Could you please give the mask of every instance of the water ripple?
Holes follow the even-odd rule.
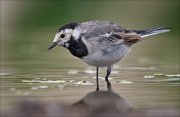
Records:
[[[38,80],[32,79],[34,80],[22,80],[22,82],[27,83],[65,83],[67,81],[63,80],[48,80],[44,79],[42,80]]]

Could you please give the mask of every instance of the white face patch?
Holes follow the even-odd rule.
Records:
[[[80,37],[81,31],[77,29],[75,30],[74,30],[73,34],[72,34],[75,40],[76,40]]]
[[[60,35],[61,34],[57,33],[54,38],[53,42],[58,42],[59,38],[60,40]]]
[[[62,30],[62,31],[57,33],[54,38],[53,43],[58,43],[59,46],[62,46],[67,48],[69,45],[68,43],[65,43],[69,41],[73,32],[73,30],[71,29],[64,29],[66,30]]]
[[[65,37],[60,39],[67,41],[68,40],[70,40],[72,33],[73,35],[73,30],[71,29],[66,29],[64,30],[63,30],[62,34],[65,34]]]
[[[54,39],[53,42],[56,42],[61,41],[66,42],[70,39],[73,32],[73,30],[71,29],[64,29],[66,30],[61,30],[63,31],[59,32],[56,34]],[[62,35],[63,35],[63,36],[62,37]]]

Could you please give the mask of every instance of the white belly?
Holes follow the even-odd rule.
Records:
[[[92,53],[89,53],[88,56],[83,57],[82,60],[88,64],[92,66],[103,67],[105,67],[110,66],[114,64],[123,58],[130,50],[130,48],[128,47],[124,47],[122,48],[118,48],[120,49],[113,51],[115,50],[109,51],[111,52],[106,52],[106,53],[102,50],[98,50]]]

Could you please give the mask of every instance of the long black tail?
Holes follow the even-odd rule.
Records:
[[[157,28],[150,29],[146,30],[142,30],[140,31],[134,30],[134,31],[139,34],[142,38],[145,37],[158,34],[160,33],[164,33],[170,31],[170,29],[168,28],[163,27],[159,27]]]

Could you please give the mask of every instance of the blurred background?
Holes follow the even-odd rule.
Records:
[[[106,0],[96,1],[87,0],[71,1],[72,0],[62,1],[51,0],[41,1],[28,0],[22,1],[9,1],[1,0],[1,70],[0,74],[1,78],[1,107],[5,108],[25,97],[34,96],[46,101],[51,102],[62,101],[60,102],[72,104],[91,91],[94,91],[96,87],[95,78],[95,68],[89,66],[79,59],[72,56],[67,49],[59,47],[47,52],[47,49],[52,42],[55,34],[59,28],[63,25],[73,21],[82,22],[92,20],[109,20],[129,29],[145,29],[163,26],[171,28],[171,32],[166,33],[155,36],[149,37],[145,40],[133,46],[132,50],[127,57],[117,64],[114,68],[110,79],[115,92],[119,94],[129,101],[134,107],[139,108],[168,107],[179,108],[180,102],[179,88],[180,84],[179,62],[180,38],[180,14],[179,16],[180,2],[177,0],[161,0],[155,1],[137,0],[133,1],[129,0],[125,1],[110,1]],[[106,70],[105,68],[100,68],[100,86],[102,90],[106,90],[106,84],[103,77],[105,76]]]

